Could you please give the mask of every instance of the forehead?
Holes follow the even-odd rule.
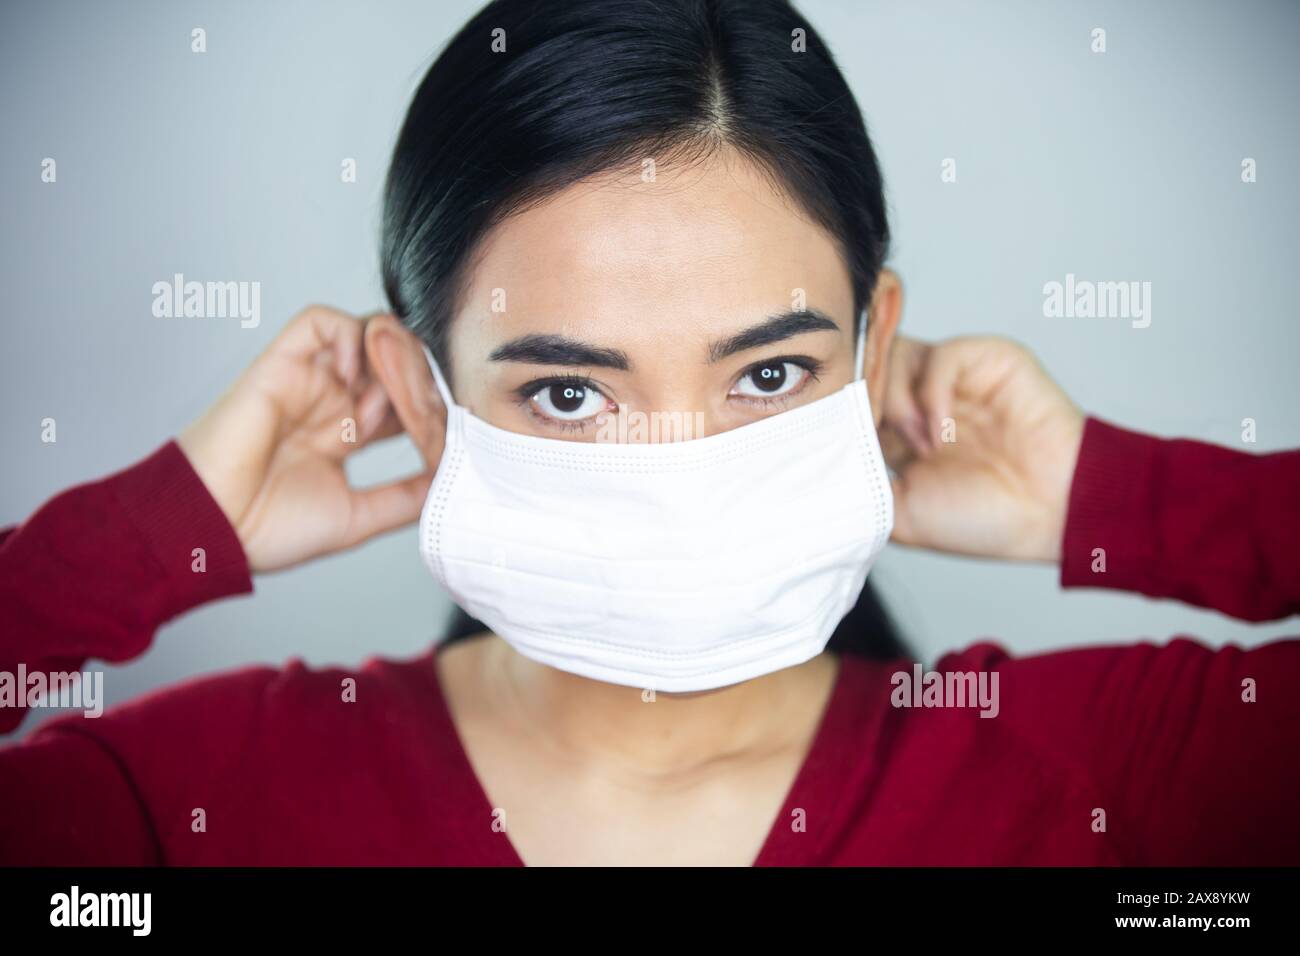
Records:
[[[802,290],[808,307],[847,317],[853,307],[850,277],[837,242],[779,190],[758,166],[734,154],[719,154],[704,162],[658,166],[649,182],[640,168],[575,184],[501,223],[483,239],[467,278],[460,303],[460,318],[493,318],[493,296],[504,290],[505,311],[493,325],[503,335],[544,328],[592,336],[610,330],[637,328],[650,335],[694,326],[715,333],[745,326],[771,312],[797,307],[796,290]],[[483,325],[480,332],[498,338]]]

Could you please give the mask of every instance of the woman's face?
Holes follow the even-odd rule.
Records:
[[[849,272],[832,236],[811,221],[750,162],[731,152],[702,163],[657,169],[657,175],[606,176],[570,187],[499,225],[485,237],[470,267],[449,336],[449,350],[456,400],[488,423],[512,431],[565,440],[671,440],[719,433],[824,397],[852,380],[856,326]],[[889,274],[881,285],[894,288],[884,309],[874,306],[865,364],[874,408],[878,408],[885,354],[897,318],[896,283]]]

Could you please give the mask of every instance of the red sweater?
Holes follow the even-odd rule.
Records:
[[[1014,658],[987,641],[939,660],[934,671],[997,671],[1001,712],[987,720],[974,708],[895,708],[891,675],[911,665],[846,658],[817,735],[755,864],[1300,864],[1300,640],[1215,650],[1181,637],[1165,644],[1118,645]],[[95,718],[63,714],[0,753],[0,864],[521,864],[507,834],[493,830],[493,805],[475,777],[439,688],[431,650],[409,660],[370,659],[359,669],[252,666],[159,690]],[[0,542],[0,671],[75,671],[90,657],[120,663],[143,653],[160,624],[204,602],[252,590],[249,569],[232,529],[174,442],[129,469],[58,495]],[[1071,493],[1061,566],[1063,586],[1103,586],[1174,598],[1253,621],[1295,614],[1300,606],[1300,451],[1256,456],[1190,441],[1154,439],[1090,419]],[[356,677],[356,703],[341,702],[341,679]],[[16,726],[23,712],[0,708],[0,731]],[[206,549],[207,572],[190,570],[195,547]],[[194,809],[206,811],[206,832],[192,832]],[[1105,573],[1092,571],[1096,547],[1105,550]],[[1245,679],[1253,679],[1257,702],[1242,700]]]

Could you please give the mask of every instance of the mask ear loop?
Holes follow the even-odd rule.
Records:
[[[455,403],[448,385],[442,373],[427,344],[421,343],[428,364],[435,380],[436,385],[448,411],[453,407]]]
[[[863,367],[865,352],[867,321],[868,311],[863,308],[858,320],[858,334],[855,353],[855,373],[854,382],[864,378]],[[888,461],[884,461],[886,472],[891,481],[897,477],[897,473]]]
[[[867,311],[864,307],[858,319],[854,367],[854,382],[863,378],[863,367],[865,352],[867,320]]]

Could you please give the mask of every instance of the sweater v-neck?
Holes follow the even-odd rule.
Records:
[[[868,728],[863,720],[872,663],[853,654],[841,654],[837,673],[808,749],[752,863],[752,867],[809,865],[816,862],[822,841],[814,838],[804,826],[795,826],[799,819],[833,820],[835,799],[841,790],[833,784],[845,767],[846,746],[860,753],[869,752]],[[473,849],[483,853],[483,865],[523,867],[527,865],[505,830],[489,831],[481,822],[492,819],[494,811],[491,799],[477,774],[451,710],[437,664],[437,655],[446,644],[438,643],[427,656],[436,701],[436,731],[444,741],[455,772],[464,780],[462,791],[471,805],[456,809],[456,813],[479,824],[467,827],[469,832],[491,832],[491,837]],[[825,833],[825,828],[818,827],[815,832]]]

